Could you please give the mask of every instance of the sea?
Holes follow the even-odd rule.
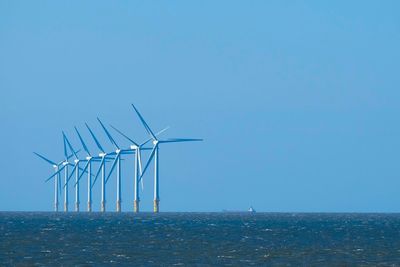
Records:
[[[400,266],[400,214],[305,213],[264,213],[232,212],[210,213],[97,213],[11,212],[0,212],[0,266]]]

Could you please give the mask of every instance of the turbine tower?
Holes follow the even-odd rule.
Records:
[[[68,166],[70,165],[74,166],[72,164],[68,162],[68,159],[67,150],[65,136],[63,136],[64,152],[65,157],[65,161],[62,163],[64,167],[64,212],[68,212],[68,173]]]
[[[150,136],[153,141],[153,149],[150,155],[146,165],[141,175],[140,179],[141,179],[149,165],[152,159],[154,158],[154,196],[153,211],[158,214],[159,211],[159,200],[160,202],[159,193],[159,145],[163,143],[171,143],[184,142],[203,141],[203,139],[171,138],[163,140],[158,140],[156,136],[146,122],[142,116],[132,103],[132,106],[136,112],[139,118],[147,132]]]

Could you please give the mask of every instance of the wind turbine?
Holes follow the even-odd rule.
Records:
[[[79,212],[79,203],[80,205],[79,196],[80,196],[79,189],[79,182],[83,175],[87,172],[88,174],[88,212],[92,211],[91,205],[92,201],[92,193],[91,179],[93,175],[91,172],[91,161],[98,161],[102,158],[96,157],[92,157],[88,149],[79,132],[76,127],[74,127],[77,134],[85,151],[86,151],[88,155],[85,160],[79,159],[71,144],[66,136],[65,137],[67,144],[70,150],[74,152],[75,160],[74,159],[75,164],[73,169],[67,181],[68,182],[72,177],[75,171],[75,185],[74,183],[75,189],[76,201],[75,210]],[[87,162],[84,168],[80,168],[79,165],[80,162]],[[78,171],[81,170],[81,173]]]
[[[75,163],[73,169],[66,182],[64,185],[65,188],[67,186],[69,181],[75,172],[75,182],[76,182],[74,186],[75,186],[75,211],[78,212],[79,212],[79,206],[80,202],[79,197],[79,175],[80,177],[79,170],[80,170],[79,163],[82,161],[86,161],[84,160],[80,160],[77,155],[71,144],[66,136],[64,132],[63,131],[63,136],[67,145],[72,152],[75,158],[74,163]],[[82,173],[86,172],[85,171],[84,169]]]
[[[121,156],[124,154],[132,154],[132,150],[128,149],[121,149],[117,144],[113,138],[99,118],[97,118],[98,121],[105,132],[108,138],[115,148],[116,149],[115,153],[115,157],[109,173],[104,183],[106,185],[115,167],[117,167],[116,171],[117,173],[117,193],[116,206],[116,210],[117,212],[121,212],[121,204],[122,200],[121,195]]]
[[[82,145],[84,149],[87,154],[86,161],[87,162],[84,168],[83,167],[83,171],[78,178],[76,182],[76,186],[78,184],[83,175],[86,170],[88,174],[87,179],[88,177],[87,184],[87,211],[90,212],[92,211],[92,182],[91,177],[92,179],[91,169],[91,165],[92,161],[97,161],[101,159],[102,158],[97,157],[93,157],[90,153],[88,148],[85,143],[77,128],[78,127],[74,127],[77,134]]]
[[[154,158],[154,198],[153,211],[157,214],[159,211],[159,200],[160,202],[159,193],[159,145],[163,143],[173,143],[184,142],[203,141],[203,139],[197,139],[171,138],[163,140],[158,140],[156,136],[146,122],[142,116],[132,103],[132,106],[136,112],[144,127],[150,136],[153,141],[153,149],[150,155],[146,165],[141,175],[140,179],[141,179],[149,165],[152,159]]]
[[[95,178],[92,185],[91,186],[93,187],[97,179],[100,172],[101,172],[102,179],[101,188],[101,212],[105,212],[106,210],[106,190],[105,171],[105,167],[106,157],[110,155],[114,155],[116,153],[114,152],[110,153],[106,153],[91,129],[90,128],[86,122],[85,124],[100,151],[99,156],[101,159],[100,163],[99,168],[95,176]]]
[[[143,180],[141,180],[142,169],[141,156],[141,150],[151,150],[151,148],[144,148],[143,146],[153,139],[149,138],[144,142],[139,145],[134,141],[115,127],[111,125],[110,126],[121,135],[131,142],[130,149],[130,150],[135,152],[134,167],[134,212],[139,212],[139,204],[140,200],[139,193],[139,182],[141,182],[142,184],[142,189],[143,191]],[[157,136],[169,128],[170,127],[167,127],[155,134]]]
[[[58,198],[61,190],[61,183],[60,178],[59,171],[58,171],[60,167],[63,163],[64,161],[57,163],[54,162],[40,154],[35,152],[32,152],[36,155],[48,163],[52,165],[55,171],[55,174],[51,177],[57,176],[55,180],[54,189],[54,211],[56,211],[57,212],[59,208],[59,202]],[[73,155],[69,156],[70,157]]]
[[[63,136],[64,150],[65,160],[62,161],[58,163],[56,163],[41,155],[35,152],[33,153],[36,155],[52,165],[55,170],[55,173],[46,179],[45,182],[47,182],[54,177],[56,177],[55,182],[55,194],[54,207],[55,211],[58,211],[58,203],[59,205],[58,199],[59,191],[61,191],[61,183],[60,172],[64,169],[66,170],[65,175],[65,181],[67,181],[68,172],[67,167],[68,165],[72,165],[72,164],[68,162],[69,158],[73,156],[72,155],[68,155],[66,145],[65,136],[63,132]],[[68,211],[68,192],[66,189],[64,192],[64,211]]]
[[[67,184],[68,176],[68,165],[73,165],[68,161],[69,157],[68,159],[66,144],[65,138],[63,135],[63,139],[64,151],[65,159],[62,163],[62,167],[58,169],[58,173],[60,173],[64,168],[64,208],[64,212],[68,212],[68,182]],[[46,182],[50,179],[53,177],[49,177],[46,181]]]

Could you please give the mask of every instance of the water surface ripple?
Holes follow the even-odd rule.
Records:
[[[176,265],[209,266],[221,265],[230,266],[346,266],[363,265],[400,266],[400,214],[343,214],[261,213],[254,214],[242,213],[142,213],[138,214],[128,213],[117,214],[113,213],[35,213],[1,212],[0,217],[0,266],[15,265],[40,265],[53,266],[60,265],[97,266],[101,265],[154,266],[172,266]]]

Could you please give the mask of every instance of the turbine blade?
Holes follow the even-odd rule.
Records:
[[[33,152],[33,153],[42,159],[49,163],[53,165],[56,165],[57,167],[58,164],[54,162],[39,154],[35,152]]]
[[[156,133],[155,136],[157,136],[164,132],[165,131],[170,128],[168,125],[167,127]],[[144,146],[146,144],[150,141],[154,139],[152,138],[150,138],[146,140],[139,146]]]
[[[100,172],[102,168],[102,166],[105,162],[105,157],[103,157],[101,161],[97,172],[95,176],[95,178],[91,186],[92,187],[94,186],[95,182],[96,182]]]
[[[155,151],[158,145],[158,144],[155,146],[154,147],[146,164],[145,168],[143,170],[142,174],[139,176],[142,177],[150,164],[150,163],[153,158],[155,154]]]
[[[171,138],[167,139],[159,141],[159,143],[168,143],[185,142],[190,142],[199,141],[203,141],[203,139],[193,139],[177,138]]]
[[[115,168],[116,165],[118,161],[118,158],[121,156],[117,155],[114,160],[109,173],[106,179],[105,184],[106,184],[110,177],[112,173]]]
[[[75,151],[76,156],[81,150],[79,149]],[[72,157],[74,154],[72,154],[68,156],[68,159]]]
[[[150,151],[154,148],[150,147],[144,147],[140,148],[142,150],[140,151],[146,150],[150,150]]]
[[[123,149],[125,150],[122,150],[121,149],[120,154],[135,154],[135,151],[130,149]]]
[[[58,180],[59,190],[58,194],[59,193],[60,196],[61,194],[62,189],[61,184],[61,178],[58,174],[57,178]]]
[[[68,159],[67,147],[66,146],[65,136],[64,132],[62,132],[63,136],[63,140],[64,154],[66,159]]]
[[[90,153],[85,143],[78,130],[77,127],[74,127],[77,134],[84,149],[89,156],[90,156]]]
[[[65,188],[65,187],[68,183],[69,181],[72,177],[77,168],[77,165],[75,165],[70,174],[68,178],[67,179],[66,183],[64,184],[63,188]]]
[[[145,145],[149,142],[153,140],[153,138],[151,137],[149,138],[143,142],[142,143],[140,146],[144,146]]]
[[[79,170],[83,172],[83,173],[87,173],[87,171],[80,167],[79,166]],[[91,176],[94,176],[92,173]]]
[[[65,167],[67,165],[65,165],[62,167],[49,177],[44,181],[47,182],[52,178],[62,171]]]
[[[161,134],[170,128],[170,126],[168,126],[166,127],[158,132],[157,131],[156,136],[160,135]]]
[[[117,149],[119,149],[119,147],[115,141],[112,137],[111,135],[106,128],[99,118],[97,117],[98,122],[100,123],[102,127],[110,141],[115,147]]]
[[[90,159],[89,162],[88,160],[84,168],[83,169],[83,170],[80,174],[77,181],[74,185],[75,187],[77,184],[83,176],[85,172],[86,174],[87,172],[87,170],[90,163]],[[93,176],[93,175],[94,174],[90,175]]]
[[[133,144],[137,146],[139,146],[137,143],[130,138],[115,127],[112,125],[110,125],[111,127],[121,135],[131,142]]]
[[[101,152],[104,152],[104,150],[94,134],[86,122],[85,124],[95,142],[97,146]]]
[[[140,177],[141,177],[143,172],[142,169],[142,165],[141,154],[141,150],[139,149],[137,149],[138,157],[139,169],[140,173]]]
[[[78,157],[76,153],[68,139],[64,132],[63,131],[63,135],[67,144],[69,148],[72,152],[76,159],[78,159]]]
[[[149,135],[151,135],[151,137],[155,140],[157,140],[156,136],[154,134],[142,116],[133,104],[132,105],[132,106],[136,112],[138,116]]]
[[[137,156],[136,154],[137,158],[139,167],[140,176],[139,174],[139,181],[141,184],[141,189],[143,192],[144,188],[144,183],[142,177],[142,165],[141,156],[141,152],[140,148],[137,148],[136,150]]]

